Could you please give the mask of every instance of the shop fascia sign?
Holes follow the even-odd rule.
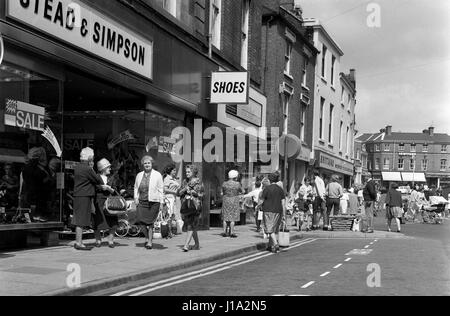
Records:
[[[319,155],[320,155],[319,160],[320,167],[332,170],[341,173],[353,175],[354,169],[353,165],[347,162],[343,161],[339,161],[330,156],[320,152]]]
[[[212,76],[211,87],[211,97],[210,104],[249,104],[249,72],[213,72],[211,78]]]
[[[7,0],[7,16],[47,33],[57,38],[136,73],[149,79],[153,78],[153,42],[145,39],[130,31],[118,23],[91,8],[85,4],[75,0]]]

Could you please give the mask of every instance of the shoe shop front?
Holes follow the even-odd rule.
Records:
[[[0,210],[0,247],[21,247],[32,239],[28,231],[34,231],[41,244],[47,243],[49,232],[70,227],[71,199],[73,188],[73,168],[78,163],[81,149],[88,146],[95,150],[96,161],[106,158],[112,163],[112,173],[131,196],[135,177],[141,168],[140,161],[144,154],[150,154],[155,160],[155,168],[161,172],[167,164],[173,163],[170,147],[177,141],[171,139],[172,131],[178,127],[188,126],[196,114],[205,118],[211,117],[206,106],[207,75],[218,67],[202,55],[157,26],[154,21],[136,13],[120,1],[69,1],[7,0],[0,3],[0,32],[1,42],[0,69]],[[181,176],[182,165],[178,164]],[[7,234],[12,231],[18,234]]]

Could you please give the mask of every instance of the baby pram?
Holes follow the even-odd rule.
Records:
[[[118,227],[116,231],[116,236],[123,238],[127,236],[136,237],[140,236],[141,230],[139,226],[135,225],[136,221],[137,211],[134,201],[129,200],[127,203],[127,212],[124,214],[119,216],[119,222]]]
[[[440,196],[430,196],[429,200],[430,204],[423,207],[422,217],[423,219],[423,223],[434,224],[442,224],[444,216],[445,210],[446,205],[450,203],[444,198]]]

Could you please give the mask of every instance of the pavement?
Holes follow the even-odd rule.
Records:
[[[5,252],[0,252],[0,296],[25,296],[84,295],[159,275],[241,255],[246,253],[258,251],[265,249],[266,245],[263,235],[255,231],[255,226],[251,224],[244,226],[237,226],[236,231],[238,238],[234,239],[221,237],[222,230],[218,228],[199,232],[201,247],[199,251],[182,252],[185,235],[180,235],[168,240],[154,240],[154,249],[149,251],[144,248],[144,240],[140,238],[134,238],[116,239],[116,249],[109,249],[106,242],[101,248],[96,248],[88,252],[77,251],[73,249],[73,241],[60,242],[58,247]],[[312,237],[325,239],[334,238],[358,239],[389,238],[407,238],[401,234],[376,231],[372,234],[348,232],[326,232],[322,231],[302,232],[291,230],[291,241]],[[81,287],[74,288],[73,284],[77,284],[79,274]],[[87,240],[87,244],[93,244],[94,240]]]

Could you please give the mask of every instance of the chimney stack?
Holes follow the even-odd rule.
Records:
[[[424,129],[423,132],[423,134],[429,134],[429,130],[428,129]]]
[[[386,134],[386,136],[391,136],[392,134],[392,126],[387,126],[385,130]]]
[[[428,132],[429,130],[429,134],[432,138],[434,135],[434,129],[436,128],[432,127],[429,127]]]

